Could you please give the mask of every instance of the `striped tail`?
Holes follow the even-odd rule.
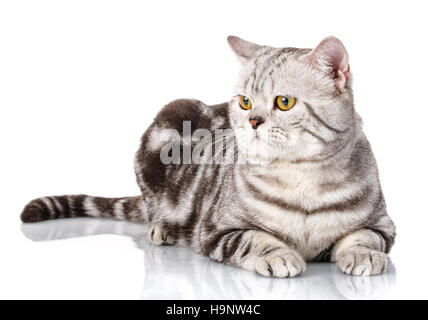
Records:
[[[116,198],[109,198],[95,197],[84,195],[66,195],[62,196],[56,196],[44,197],[33,200],[26,205],[21,215],[22,222],[37,222],[45,220],[64,218],[82,217],[113,218],[141,223],[145,221],[144,217],[147,211],[145,202],[143,196]]]

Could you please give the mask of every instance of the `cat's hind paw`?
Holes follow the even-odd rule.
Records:
[[[340,253],[337,257],[337,265],[341,271],[347,274],[357,276],[366,276],[377,275],[382,273],[386,270],[387,264],[387,254],[374,250],[366,248],[360,248],[356,247],[345,250],[347,251]]]
[[[257,260],[255,268],[257,273],[267,277],[277,277],[281,278],[294,277],[302,273],[306,270],[306,264],[302,257],[301,257],[296,253],[286,248],[281,248],[259,257]]]
[[[167,231],[160,226],[159,225],[155,225],[150,228],[149,233],[149,239],[156,245],[173,245],[174,243],[173,236],[169,235]]]

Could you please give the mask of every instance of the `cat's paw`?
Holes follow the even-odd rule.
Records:
[[[306,270],[306,264],[302,257],[297,253],[286,248],[278,249],[265,255],[258,257],[255,267],[255,271],[260,274],[267,277],[280,277],[278,278],[294,277],[302,273]]]
[[[347,274],[351,275],[360,276],[364,276],[377,275],[382,273],[386,270],[387,264],[387,255],[384,253],[366,248],[353,247],[346,250],[342,253],[338,254],[336,263],[340,270]]]
[[[169,235],[165,229],[158,225],[155,225],[150,228],[149,233],[149,238],[154,244],[159,245],[173,245],[174,241],[171,235]]]

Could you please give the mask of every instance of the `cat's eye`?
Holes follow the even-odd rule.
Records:
[[[252,108],[252,103],[251,99],[250,99],[246,96],[241,95],[239,101],[241,109],[248,110]]]
[[[277,96],[275,99],[275,107],[276,107],[283,111],[287,111],[291,109],[295,104],[296,101],[294,97],[288,96]]]

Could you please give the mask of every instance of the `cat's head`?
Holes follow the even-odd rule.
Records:
[[[354,132],[356,120],[353,104],[348,53],[338,38],[330,37],[326,38],[314,49],[280,48],[258,45],[230,35],[227,40],[241,62],[241,70],[230,105],[230,120],[236,136],[239,149],[251,164],[264,164],[279,160],[284,160],[292,162],[317,161],[330,157],[347,143]]]

